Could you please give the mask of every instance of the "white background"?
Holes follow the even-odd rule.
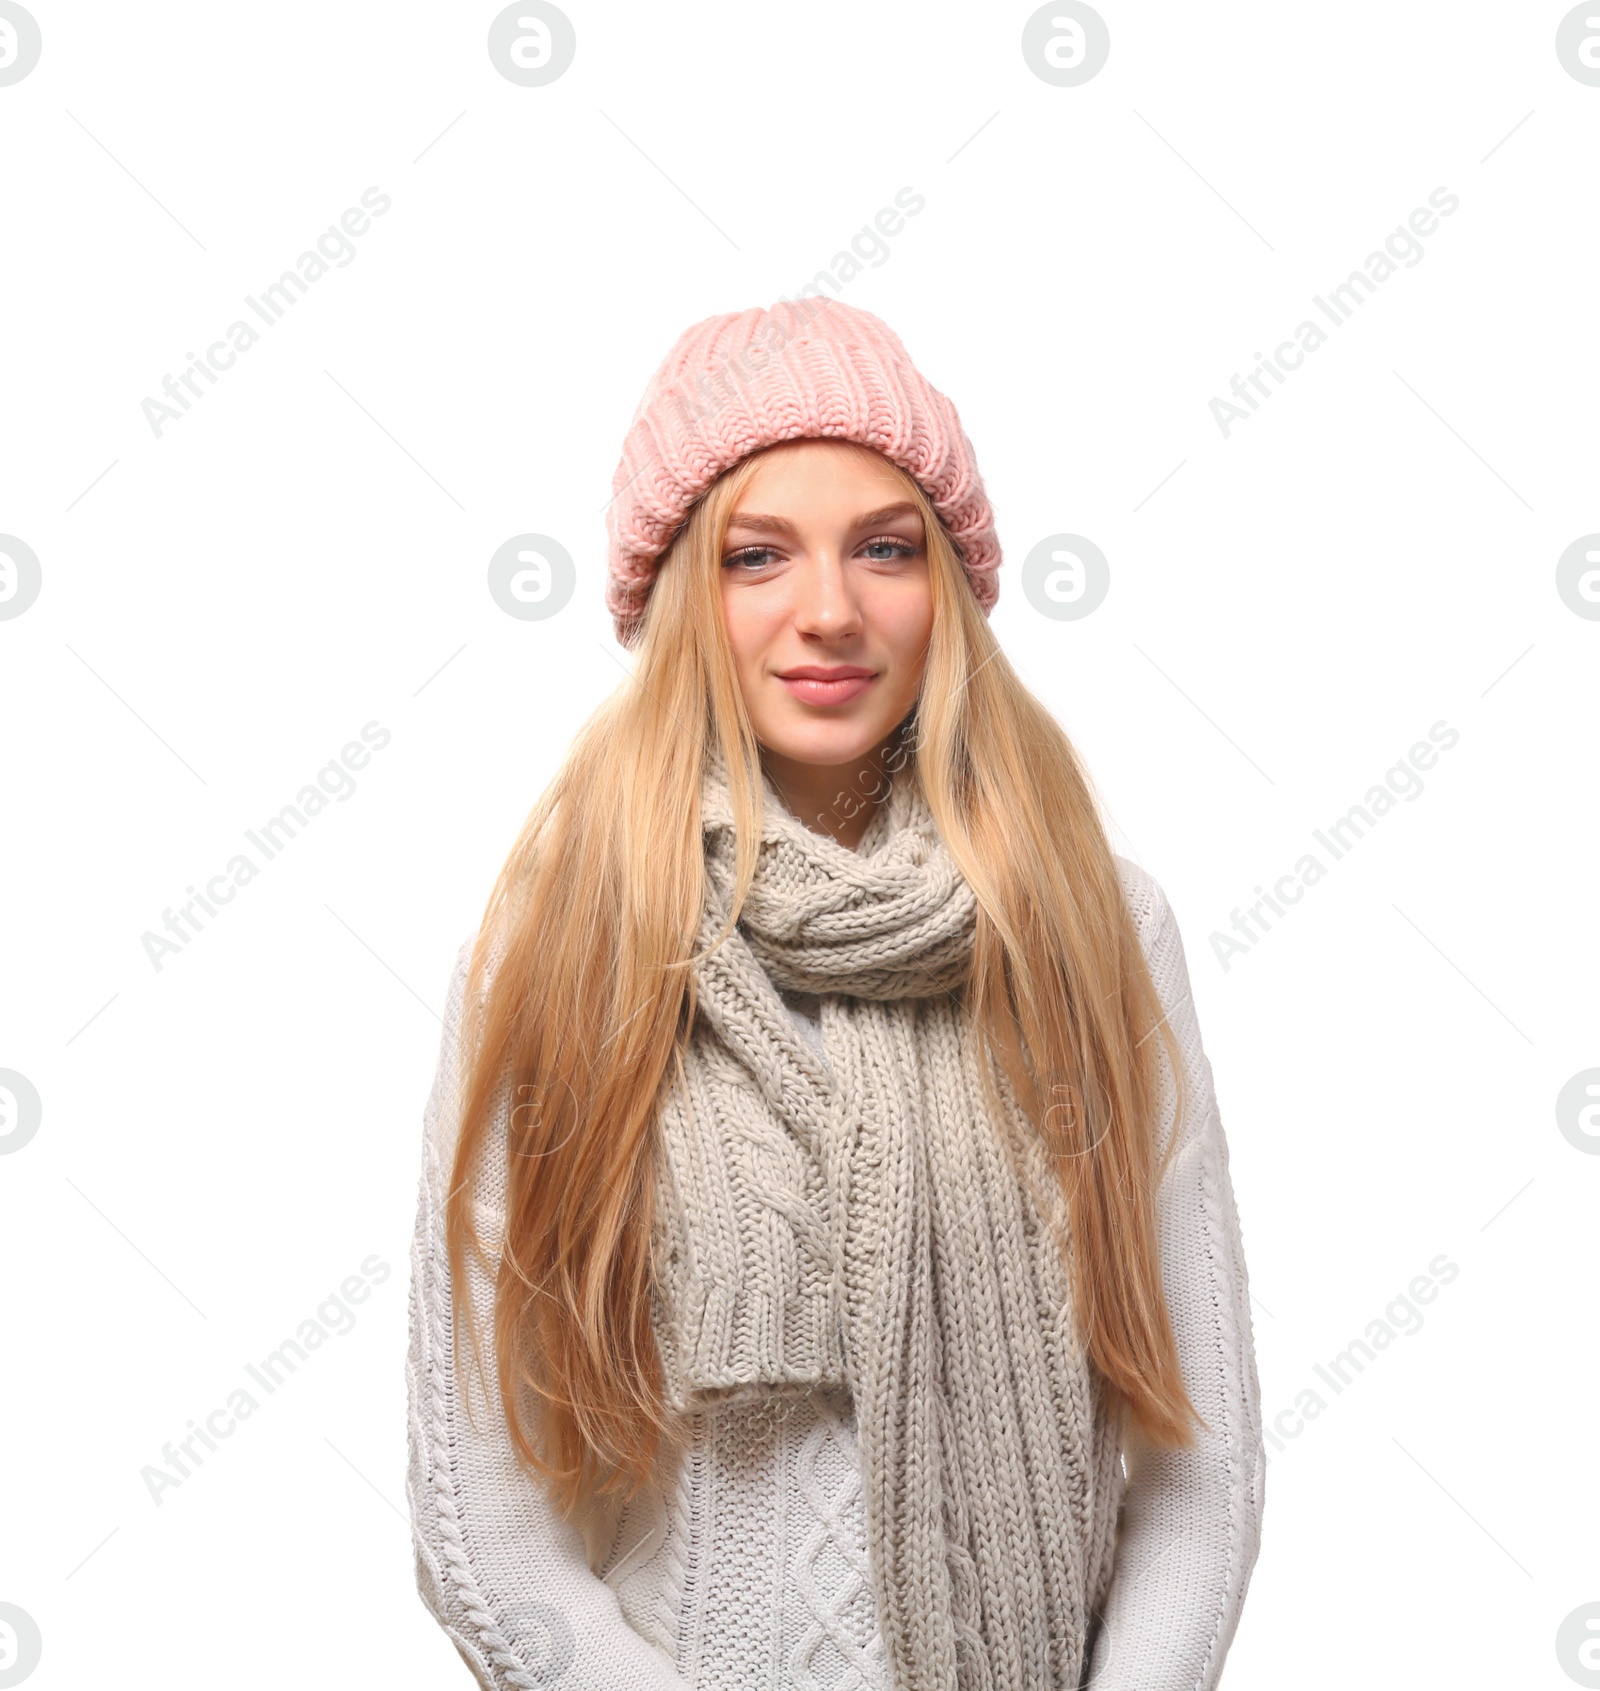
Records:
[[[38,1134],[0,1162],[7,1495],[0,1591],[43,1631],[35,1686],[465,1685],[466,1672],[414,1593],[403,1489],[406,1257],[448,970],[525,815],[581,722],[625,673],[603,604],[604,508],[622,436],[650,370],[691,321],[795,293],[907,186],[927,202],[842,296],[881,315],[960,411],[990,488],[1007,557],[992,626],[1086,757],[1119,848],[1157,875],[1178,912],[1232,1153],[1271,1448],[1264,1544],[1225,1679],[1229,1687],[1565,1686],[1556,1628],[1600,1592],[1595,1543],[1595,1221],[1600,1162],[1557,1130],[1557,1092],[1600,1058],[1595,969],[1597,623],[1562,603],[1555,560],[1600,523],[1595,167],[1600,97],[1557,60],[1558,4],[1106,5],[1110,60],[1081,87],[1050,86],[1023,59],[1024,6],[567,4],[578,52],[558,81],[524,89],[498,74],[485,47],[494,5],[60,6],[39,1],[40,63],[0,96],[5,231],[1,523],[41,560],[38,601],[0,626],[6,810],[0,1066],[26,1074],[44,1102]],[[374,1253],[394,1271],[334,1338],[157,1507],[140,1475]],[[393,734],[357,781],[158,971],[140,941],[373,720]],[[1442,720],[1460,740],[1258,945],[1223,968],[1210,939]],[[1208,404],[1302,321],[1440,186],[1461,203],[1319,351],[1225,438]],[[1425,1317],[1308,1422],[1295,1398],[1441,1252],[1460,1268]],[[516,621],[486,591],[489,555],[526,530],[559,538],[577,563],[577,593],[552,619]],[[1108,598],[1080,621],[1043,616],[1021,591],[1022,558],[1059,532],[1089,536],[1110,561]],[[393,205],[273,329],[244,306],[375,185]],[[158,436],[140,403],[242,317],[263,339]]]

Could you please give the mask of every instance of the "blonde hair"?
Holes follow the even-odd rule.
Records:
[[[569,1517],[590,1492],[634,1494],[682,1453],[682,1431],[668,1411],[650,1311],[657,1098],[677,1070],[695,1013],[694,954],[704,895],[699,783],[707,743],[721,748],[738,825],[733,920],[755,871],[762,769],[723,621],[719,580],[728,520],[761,455],[728,470],[699,500],[661,561],[638,640],[636,673],[591,716],[529,816],[495,884],[471,957],[467,999],[481,1008],[445,1217],[459,1320],[475,1335],[464,1267],[468,1245],[491,1264],[473,1223],[471,1181],[503,1088],[509,1083],[506,1222],[495,1274],[494,1339],[502,1411],[519,1459]],[[923,517],[934,613],[924,678],[912,719],[917,773],[937,826],[979,903],[966,1013],[1059,1167],[1070,1219],[1069,1255],[1079,1328],[1113,1414],[1130,1413],[1150,1443],[1171,1448],[1192,1444],[1191,1416],[1161,1282],[1154,1209],[1159,1035],[1182,1106],[1181,1061],[1150,977],[1089,782],[1064,731],[1013,671],[966,582],[956,545],[916,481],[895,469]],[[997,1109],[1000,1089],[987,1062],[985,1079]]]

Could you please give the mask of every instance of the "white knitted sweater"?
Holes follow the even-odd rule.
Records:
[[[564,1691],[822,1691],[892,1691],[871,1602],[863,1502],[849,1393],[843,1390],[700,1414],[675,1489],[619,1507],[594,1504],[575,1524],[562,1520],[516,1463],[498,1420],[498,1393],[453,1368],[451,1289],[441,1210],[458,1126],[464,1057],[459,1036],[470,939],[456,959],[435,1082],[425,1110],[425,1145],[412,1259],[408,1371],[408,1478],[418,1591],[481,1685],[494,1691],[560,1684]],[[1096,1691],[1207,1691],[1217,1684],[1258,1552],[1265,1468],[1247,1281],[1223,1131],[1193,1006],[1179,927],[1157,882],[1121,857],[1118,868],[1162,1005],[1182,1051],[1189,1107],[1157,1198],[1163,1279],[1187,1390],[1209,1427],[1188,1452],[1154,1451],[1131,1435],[1113,1581],[1084,1681]],[[498,1238],[504,1197],[484,1180],[476,1211],[485,1239]],[[817,1025],[805,1000],[785,997],[792,1018],[821,1048]],[[481,1323],[492,1306],[492,1286],[474,1267],[472,1292]],[[480,1330],[487,1367],[493,1368],[492,1336]]]

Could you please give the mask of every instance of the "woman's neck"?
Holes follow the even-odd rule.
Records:
[[[898,735],[859,759],[839,765],[812,764],[762,750],[762,762],[769,779],[791,812],[811,830],[826,835],[851,851],[857,848],[878,805],[887,797],[893,772],[903,764],[903,754],[893,755],[901,742]]]

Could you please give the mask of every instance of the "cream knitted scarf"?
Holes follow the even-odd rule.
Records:
[[[912,766],[898,775],[855,852],[805,827],[765,782],[759,866],[736,929],[697,969],[700,1007],[684,1066],[661,1105],[655,1327],[674,1407],[683,1412],[745,1397],[845,1384],[854,1397],[876,1611],[897,1691],[1031,1691],[1078,1686],[1094,1616],[1109,1582],[1120,1469],[1074,1320],[1067,1266],[1052,1231],[1066,1228],[1060,1189],[1008,1087],[1006,1120],[991,1122],[961,1014],[961,988],[970,967],[976,901],[936,829]],[[709,946],[730,908],[735,838],[724,767],[713,751],[701,787],[707,890],[699,949]],[[819,996],[824,1063],[787,1016],[777,988]]]

